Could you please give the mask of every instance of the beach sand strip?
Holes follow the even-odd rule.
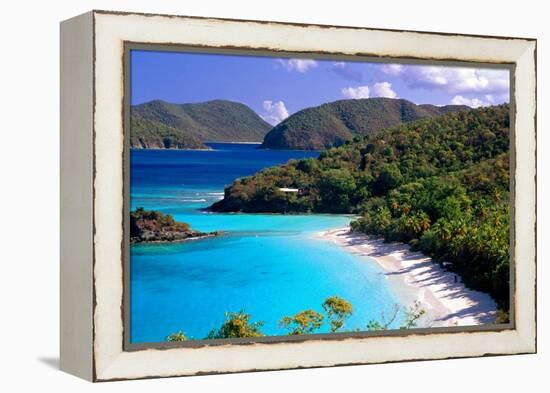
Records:
[[[403,305],[412,306],[415,301],[419,301],[426,314],[420,322],[418,327],[433,327],[466,326],[495,323],[497,305],[488,294],[466,288],[459,276],[441,267],[439,263],[434,263],[430,258],[419,252],[413,252],[408,245],[401,243],[386,243],[381,239],[350,231],[350,228],[340,228],[318,233],[317,237],[322,240],[334,242],[348,251],[356,255],[370,258],[378,263],[383,270],[389,285]]]

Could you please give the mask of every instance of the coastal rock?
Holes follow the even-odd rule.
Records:
[[[171,215],[166,215],[157,211],[148,211],[138,207],[136,211],[130,213],[130,243],[174,242],[195,239],[217,236],[222,234],[222,231],[206,232],[202,232],[191,229],[187,223],[179,222],[175,221]]]

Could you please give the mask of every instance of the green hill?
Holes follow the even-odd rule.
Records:
[[[194,135],[190,135],[176,128],[170,127],[158,122],[148,120],[132,114],[131,119],[131,130],[130,143],[132,148],[161,149],[208,149],[208,147],[202,143],[200,139]]]
[[[178,130],[178,138],[184,138],[200,142],[209,141],[232,142],[260,142],[271,127],[268,123],[262,119],[251,109],[244,104],[222,100],[217,100],[200,103],[174,104],[157,100],[131,107],[132,125],[138,124],[136,132],[141,134],[136,136],[132,129],[132,140],[137,142],[145,132],[150,137],[156,136],[156,131],[146,131],[147,122],[152,122],[154,129],[164,134]]]
[[[462,276],[465,284],[472,288],[487,292],[493,296],[503,311],[499,320],[505,321],[509,298],[509,222],[510,214],[509,197],[509,105],[492,106],[412,122],[378,132],[356,137],[342,146],[325,151],[316,159],[305,159],[266,169],[252,176],[236,180],[225,189],[224,199],[211,206],[210,210],[222,212],[268,212],[283,213],[304,212],[327,213],[354,213],[362,217],[351,223],[354,230],[382,236],[388,241],[395,240],[408,243],[436,259],[453,262],[453,269]],[[285,192],[284,188],[297,189],[297,192]]]
[[[288,149],[321,150],[341,145],[346,141],[351,140],[354,135],[365,135],[378,130],[399,125],[406,122],[437,116],[450,112],[472,109],[466,106],[451,106],[439,107],[432,105],[417,105],[404,99],[376,98],[342,100],[299,111],[277,125],[265,136],[262,148],[271,149]]]

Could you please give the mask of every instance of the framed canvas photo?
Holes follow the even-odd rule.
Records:
[[[142,14],[93,11],[61,23],[61,369],[92,381],[114,380],[529,353],[536,352],[536,203],[536,40],[528,39]]]

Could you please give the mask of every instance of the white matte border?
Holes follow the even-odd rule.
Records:
[[[535,58],[536,42],[532,40],[489,38],[347,28],[340,28],[148,15],[94,12],[95,58],[95,191],[94,284],[96,305],[94,315],[94,360],[96,380],[125,379],[210,373],[329,366],[334,365],[522,353],[536,352],[535,297],[536,266],[535,261],[535,112]],[[438,333],[392,337],[348,338],[341,340],[311,340],[301,343],[260,343],[249,345],[228,345],[198,348],[152,349],[123,352],[123,322],[121,312],[123,288],[122,254],[123,168],[123,54],[125,41],[129,42],[271,49],[293,52],[317,52],[355,55],[364,54],[401,58],[421,58],[485,62],[516,63],[515,81],[516,179],[515,224],[516,329],[497,332]]]

